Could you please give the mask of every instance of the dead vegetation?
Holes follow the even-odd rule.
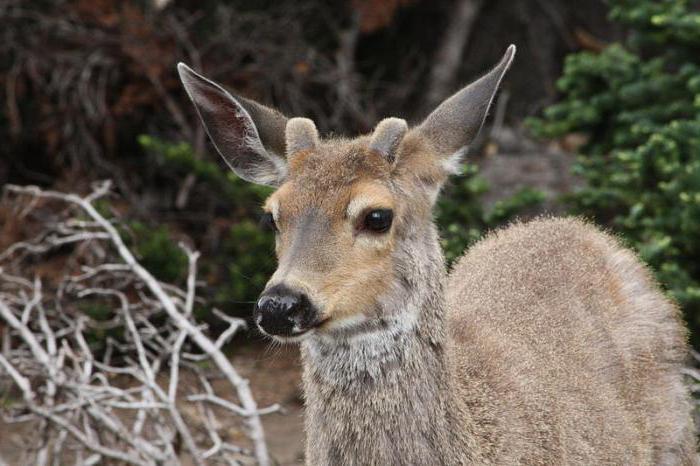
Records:
[[[184,246],[190,265],[185,288],[158,281],[136,259],[122,239],[118,223],[105,217],[95,205],[109,193],[110,183],[99,183],[89,195],[81,196],[29,187],[7,186],[3,205],[15,221],[35,226],[35,237],[13,243],[0,254],[0,383],[5,394],[3,417],[7,423],[34,422],[38,434],[19,447],[23,452],[23,464],[103,464],[110,461],[132,464],[223,464],[270,463],[259,416],[279,409],[275,406],[259,409],[246,382],[235,369],[221,349],[245,323],[213,309],[214,314],[228,326],[216,339],[195,318],[198,254]],[[237,400],[223,399],[214,391],[213,380],[226,379],[237,395]],[[55,259],[63,272],[58,280],[47,280],[41,271]],[[231,438],[230,424],[241,425],[248,438]]]

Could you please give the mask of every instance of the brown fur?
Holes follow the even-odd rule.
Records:
[[[366,148],[367,138],[357,141],[331,140],[315,150],[307,150],[297,154],[291,163],[287,181],[266,202],[266,211],[277,210],[277,222],[280,232],[277,241],[277,253],[280,258],[290,257],[290,249],[301,248],[300,241],[309,246],[303,263],[296,262],[288,267],[281,266],[270,283],[291,282],[307,293],[323,312],[320,320],[331,322],[331,318],[349,317],[355,313],[371,312],[377,296],[383,293],[393,280],[393,266],[390,254],[393,247],[393,237],[375,238],[357,235],[355,221],[347,221],[346,209],[352,199],[364,199],[367,208],[395,208],[392,191],[387,187],[391,168],[380,156]],[[312,233],[317,238],[312,241],[307,230],[301,234],[294,225],[311,205],[327,225],[326,231]]]
[[[290,288],[308,298],[319,319],[292,338],[302,339],[307,434],[306,459],[310,465],[698,465],[690,401],[680,373],[687,351],[686,334],[677,308],[665,297],[645,267],[613,238],[579,219],[540,219],[495,232],[470,249],[447,276],[432,211],[439,190],[480,128],[496,90],[516,51],[512,45],[495,69],[446,100],[418,126],[408,131],[402,119],[385,120],[374,134],[353,139],[317,140],[313,122],[287,119],[257,104],[240,102],[218,86],[181,65],[182,79],[219,151],[235,171],[251,181],[280,187],[264,205],[279,227],[276,249],[280,264],[267,287]],[[388,232],[372,233],[359,229],[365,210],[391,208],[395,219]],[[287,121],[287,162],[274,157],[282,150],[266,141],[279,141],[282,124]],[[232,152],[230,142],[241,150]]]
[[[304,272],[301,279],[312,297],[320,301],[327,327],[356,313],[377,313],[389,322],[392,314],[389,306],[378,309],[376,303],[400,282],[422,303],[416,328],[392,334],[396,341],[387,347],[370,339],[346,337],[340,332],[317,330],[318,337],[303,342],[308,419],[308,464],[495,464],[636,464],[697,464],[688,397],[679,372],[687,352],[686,335],[677,308],[666,299],[639,260],[610,237],[577,219],[542,219],[494,233],[475,246],[454,266],[442,296],[443,264],[430,216],[432,194],[446,177],[435,154],[414,132],[403,141],[397,166],[387,173],[381,163],[356,148],[361,142],[336,141],[292,170],[289,183],[306,189],[283,189],[285,203],[301,208],[329,203],[326,211],[336,225],[343,225],[342,208],[360,192],[373,191],[367,186],[381,186],[392,191],[398,224],[381,252],[338,242],[338,237],[315,244],[313,253],[344,258],[336,268],[318,276]],[[365,359],[364,353],[372,353],[372,362]],[[318,286],[314,276],[328,284]]]
[[[695,441],[688,396],[680,371],[687,355],[686,336],[678,309],[664,297],[646,268],[614,239],[577,219],[543,219],[524,224],[518,224],[492,235],[470,249],[451,272],[447,288],[448,327],[454,339],[460,399],[475,399],[485,405],[480,423],[494,423],[484,439],[486,462],[497,464],[696,464]],[[477,386],[488,387],[486,398],[472,389],[474,378]]]
[[[421,303],[416,327],[392,333],[392,343],[336,334],[329,339],[320,328],[318,337],[303,342],[309,464],[407,464],[497,464],[559,465],[576,464],[698,465],[688,396],[680,370],[687,354],[686,335],[676,307],[665,298],[645,267],[616,240],[577,219],[542,219],[494,233],[469,250],[450,273],[443,296],[444,265],[430,217],[431,181],[443,180],[430,148],[408,138],[391,180],[401,217],[394,233],[396,244],[391,256],[394,283],[403,283],[403,293]],[[373,287],[359,281],[351,296],[342,296],[358,312],[388,293],[384,280]],[[347,274],[335,276],[338,282],[353,283],[366,272],[349,255]],[[376,311],[389,322],[392,315],[389,304]],[[329,323],[349,314],[328,315]],[[327,185],[324,192],[336,192],[340,187]],[[342,172],[342,165],[328,163]]]

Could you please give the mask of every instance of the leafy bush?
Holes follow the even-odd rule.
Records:
[[[133,251],[146,269],[151,271],[160,280],[168,282],[177,282],[186,276],[188,265],[187,256],[171,236],[167,227],[163,225],[154,228],[141,222],[130,222],[129,227],[133,241]]]
[[[224,169],[219,164],[199,158],[195,155],[191,145],[184,142],[175,143],[161,140],[147,135],[140,135],[138,143],[151,154],[157,157],[160,165],[176,171],[180,174],[194,174],[198,179],[217,191],[218,195],[228,203],[234,203],[239,206],[257,205],[269,195],[272,191],[269,187],[252,184],[241,179],[232,172]]]
[[[624,43],[611,45],[598,54],[583,52],[567,56],[563,74],[557,83],[564,100],[546,109],[543,118],[530,121],[531,128],[540,136],[556,137],[575,132],[584,133],[589,137],[575,168],[588,184],[569,199],[574,212],[588,215],[622,233],[625,238],[655,270],[659,279],[683,308],[697,339],[700,328],[700,55],[696,52],[700,44],[700,2],[687,0],[611,0],[610,18],[630,28]]]
[[[228,278],[224,286],[219,288],[216,293],[216,302],[234,302],[240,304],[249,309],[246,305],[256,300],[270,277],[276,268],[276,259],[274,253],[274,235],[268,230],[260,227],[259,223],[249,218],[245,218],[230,227],[228,236],[224,242],[220,258],[225,262],[226,272]]]
[[[165,169],[174,171],[177,177],[183,178],[189,174],[195,175],[199,183],[213,195],[217,197],[222,209],[223,237],[214,250],[208,250],[202,245],[197,245],[202,251],[200,266],[207,278],[207,284],[211,287],[209,295],[213,303],[237,315],[249,316],[251,308],[276,266],[274,254],[274,235],[258,225],[261,204],[271,192],[270,188],[246,182],[216,163],[197,157],[189,144],[166,142],[150,136],[142,135],[138,141],[151,155],[157,158],[157,163]],[[144,247],[137,247],[137,252],[142,253]]]

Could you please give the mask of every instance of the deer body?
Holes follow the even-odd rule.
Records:
[[[359,338],[343,347],[314,340],[303,342],[304,382],[307,399],[308,464],[393,464],[397,465],[506,464],[608,464],[612,465],[697,464],[688,397],[679,372],[685,357],[685,334],[677,309],[663,296],[645,268],[613,239],[578,219],[545,219],[515,226],[494,234],[472,248],[450,273],[445,296],[441,295],[445,272],[438,267],[409,278],[423,302],[417,327],[395,331],[393,341],[380,341],[387,335]]]
[[[264,206],[268,222],[275,230],[279,265],[255,307],[255,322],[263,332],[283,342],[301,342],[306,406],[306,461],[312,465],[653,465],[698,465],[688,394],[680,372],[687,351],[686,336],[677,308],[665,298],[645,267],[610,236],[577,219],[541,219],[495,232],[470,249],[447,276],[432,215],[432,208],[446,177],[458,167],[464,149],[478,133],[499,83],[515,55],[513,46],[491,72],[446,100],[416,128],[397,118],[383,119],[371,135],[350,139],[321,139],[310,119],[286,117],[253,101],[239,98],[181,65],[180,75],[214,144],[231,168],[245,180],[277,187]]]

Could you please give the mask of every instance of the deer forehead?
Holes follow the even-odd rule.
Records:
[[[286,182],[268,198],[264,208],[278,219],[282,208],[286,215],[298,214],[311,207],[319,208],[334,216],[340,215],[355,216],[363,209],[369,207],[384,208],[393,208],[395,202],[391,189],[391,166],[379,155],[368,149],[361,138],[347,142],[336,142],[322,144],[317,148],[300,152],[294,155],[289,164],[289,175]]]
[[[350,182],[328,187],[325,191],[319,190],[317,185],[313,190],[306,185],[291,181],[284,184],[265,201],[264,210],[271,213],[276,220],[299,216],[310,210],[322,211],[329,217],[339,220],[346,219],[352,220],[357,218],[369,209],[394,209],[396,204],[395,195],[383,181],[375,178],[359,178]]]
[[[365,137],[359,137],[351,140],[331,139],[322,142],[317,147],[296,153],[289,159],[289,180],[303,180],[304,184],[317,185],[339,185],[351,183],[356,179],[362,177],[386,177],[391,173],[392,165],[384,157],[369,148],[369,139]]]

